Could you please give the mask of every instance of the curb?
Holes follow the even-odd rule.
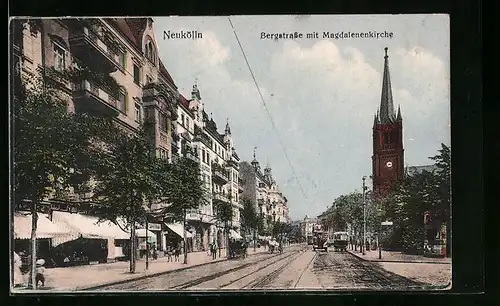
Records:
[[[83,291],[90,290],[94,290],[109,286],[124,284],[133,281],[142,280],[151,277],[166,275],[174,272],[186,270],[190,268],[203,266],[213,264],[218,262],[227,261],[228,257],[223,259],[220,259],[199,264],[192,265],[190,266],[186,266],[176,269],[148,274],[123,280],[110,282],[97,285],[88,286],[82,287],[77,287],[70,290],[73,291],[81,290]],[[258,253],[250,254],[247,256],[254,256],[258,254],[265,253],[267,252],[260,252]]]
[[[369,259],[362,257],[359,255],[349,250],[347,252],[352,255],[364,261],[371,262],[377,262],[396,263],[408,263],[427,264],[442,264],[449,265],[452,263],[450,262],[444,262],[428,261],[424,261],[418,260],[420,261],[402,260],[394,260],[374,259]]]

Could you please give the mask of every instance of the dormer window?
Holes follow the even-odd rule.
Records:
[[[152,63],[156,65],[157,60],[156,51],[153,43],[151,39],[148,39],[148,42],[146,43],[145,50],[145,54],[146,58],[150,60]]]

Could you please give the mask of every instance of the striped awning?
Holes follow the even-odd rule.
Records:
[[[69,232],[50,221],[47,214],[38,213],[37,227],[36,232],[36,237],[40,239],[52,238],[67,235]],[[32,217],[31,213],[27,212],[14,212],[14,237],[17,239],[31,239],[32,221]]]
[[[59,211],[53,211],[53,222],[59,226],[67,230],[69,234],[63,237],[53,239],[53,245],[57,245],[66,242],[77,239],[80,237],[92,239],[130,239],[130,234],[124,231],[117,225],[109,221],[99,222],[97,217],[76,213],[63,212]]]

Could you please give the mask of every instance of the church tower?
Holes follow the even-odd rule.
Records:
[[[373,193],[384,196],[392,185],[402,179],[404,174],[403,128],[401,112],[399,106],[396,114],[394,108],[389,69],[388,57],[387,53],[388,49],[386,46],[385,50],[383,79],[380,108],[374,116],[373,131],[373,150],[372,163]]]

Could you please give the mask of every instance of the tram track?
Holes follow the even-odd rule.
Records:
[[[282,254],[276,254],[275,256],[269,257],[259,262],[251,262],[226,270],[221,271],[213,274],[208,275],[183,283],[171,288],[172,289],[177,290],[188,289],[199,285],[216,279],[231,273],[234,273],[240,271],[253,265],[260,264],[270,259],[272,260],[257,270],[243,276],[237,279],[218,287],[223,288],[229,286],[234,283],[248,276],[264,269],[295,254],[302,252],[299,250],[297,251],[292,251],[291,254],[286,254],[285,257],[281,257]],[[277,255],[279,258],[276,259]]]
[[[243,290],[248,288],[252,289],[259,288],[263,288],[269,284],[280,275],[287,266],[303,254],[303,250],[300,250],[278,261],[286,261],[285,263],[275,270],[267,275],[261,277],[256,279],[248,284],[242,287]],[[250,275],[254,274],[263,269],[268,268],[267,266],[260,269],[250,274]]]
[[[223,289],[230,286],[235,283],[240,281],[246,278],[248,278],[273,265],[279,262],[284,261],[293,256],[292,260],[287,261],[284,265],[265,276],[257,279],[242,287],[240,289],[251,288],[256,288],[260,284],[259,280],[261,280],[269,276],[273,277],[273,279],[279,275],[288,264],[298,257],[293,257],[298,254],[300,256],[304,250],[293,251],[292,254],[290,254],[261,267],[256,270],[235,279],[219,287],[219,289]],[[255,285],[251,285],[256,282],[259,282]]]
[[[296,288],[302,278],[303,274],[310,268],[316,258],[318,253],[316,252],[304,269],[301,272],[299,276],[296,281],[292,287],[292,288]]]

